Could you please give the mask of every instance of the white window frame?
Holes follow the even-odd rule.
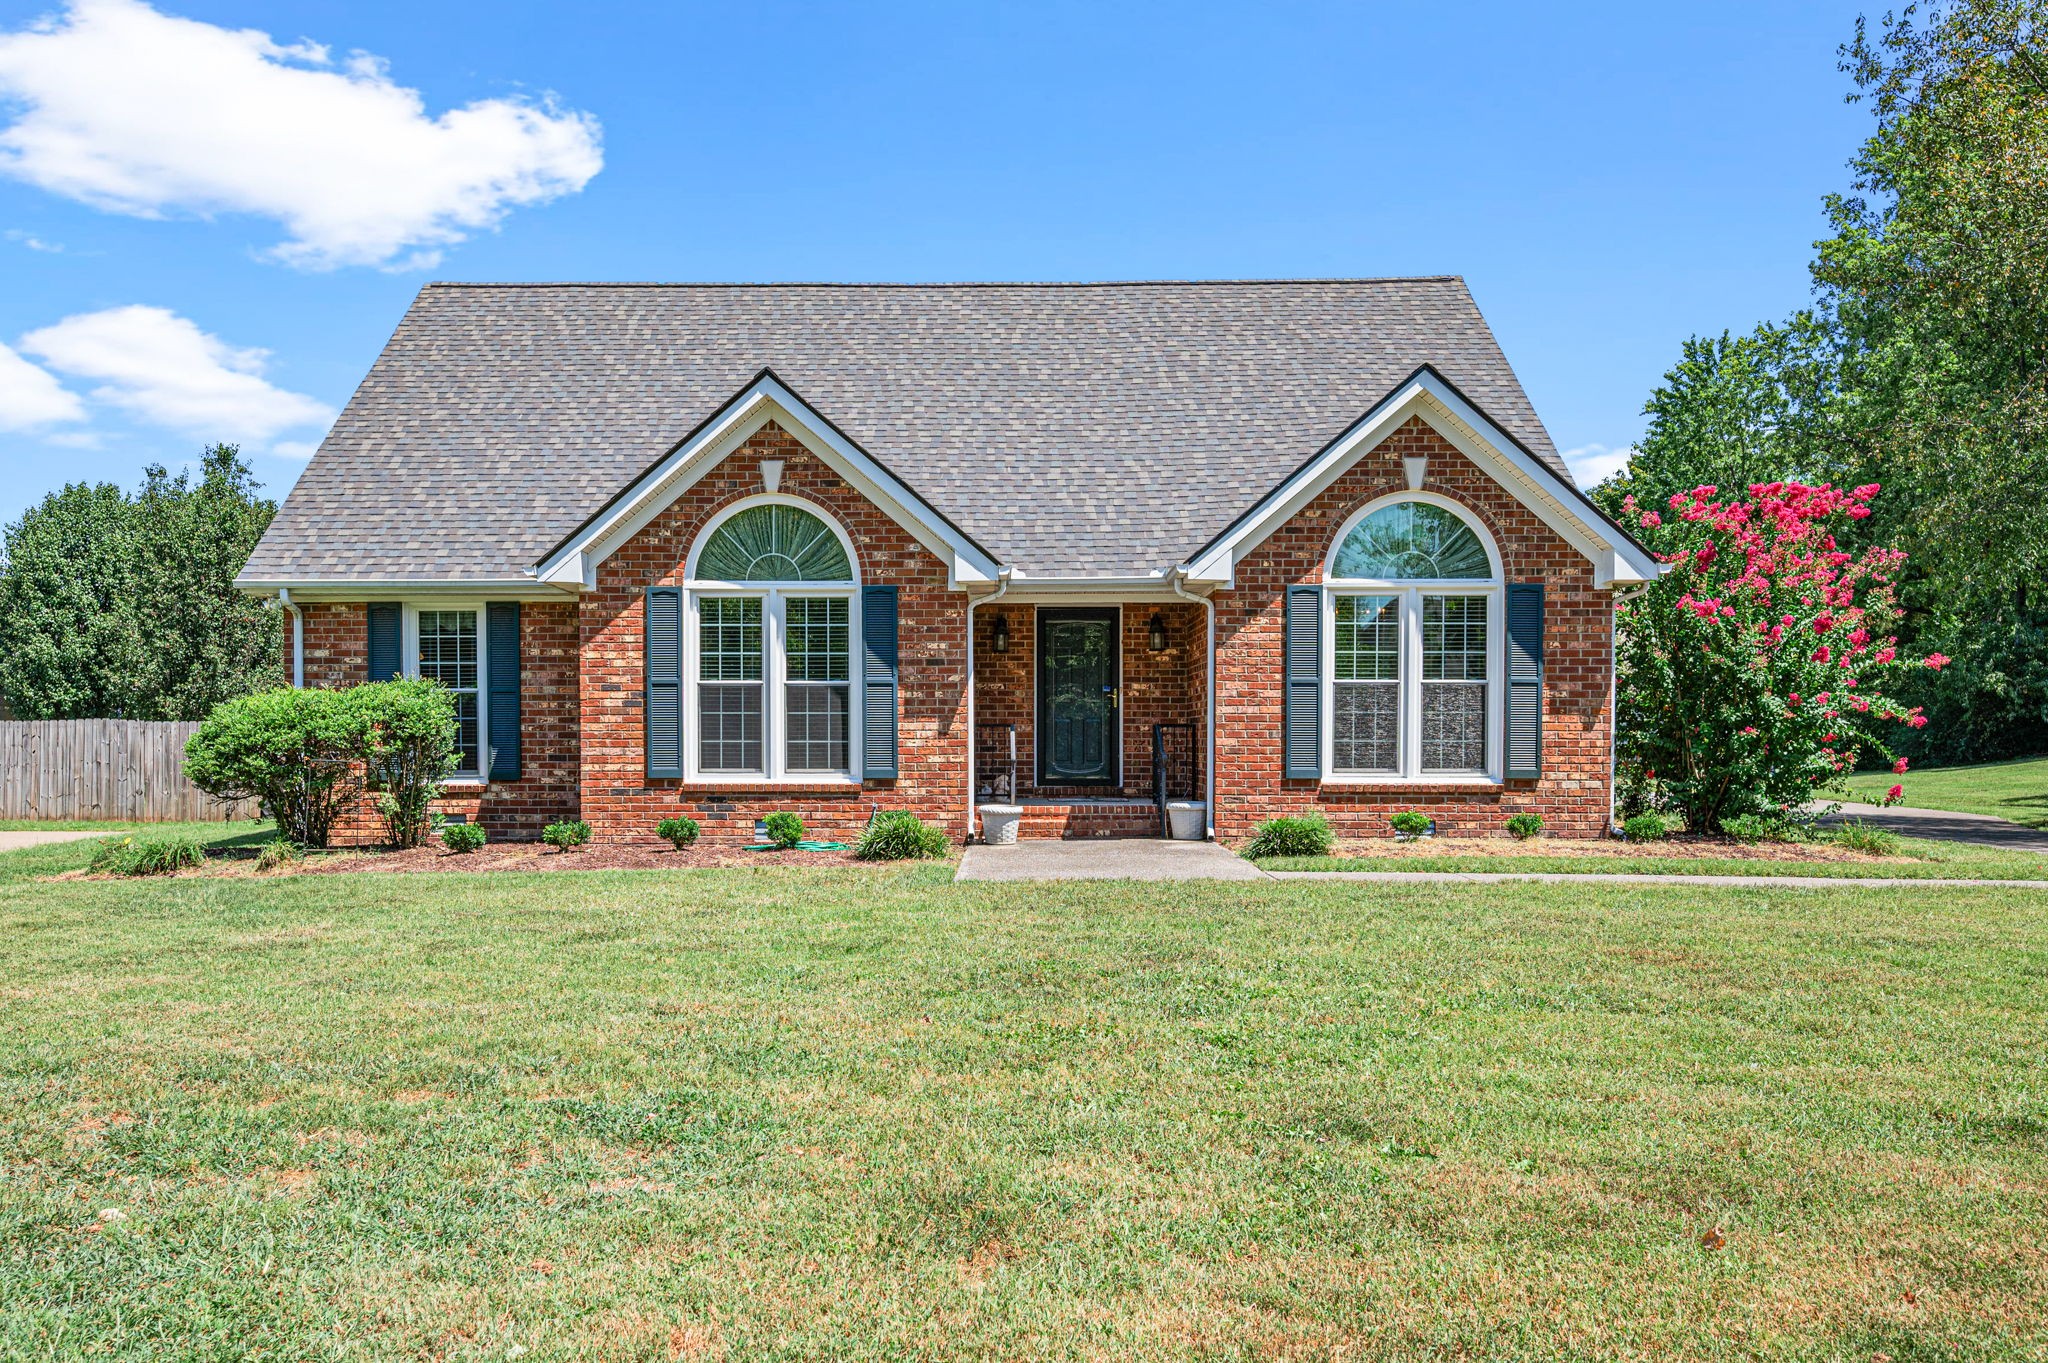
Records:
[[[1485,526],[1463,505],[1439,494],[1404,490],[1369,501],[1344,521],[1333,538],[1324,562],[1320,661],[1321,759],[1325,784],[1373,786],[1410,785],[1496,785],[1503,780],[1505,652],[1505,575],[1499,549]],[[1478,596],[1487,598],[1485,762],[1479,770],[1426,772],[1421,769],[1422,659],[1422,599],[1426,596]],[[1335,766],[1336,601],[1339,596],[1393,596],[1399,607],[1400,730],[1397,746],[1397,769],[1392,772],[1338,771]],[[1342,545],[1361,521],[1392,504],[1421,501],[1453,512],[1477,536],[1488,557],[1490,576],[1485,579],[1368,579],[1335,577],[1334,570]]]
[[[485,601],[464,599],[406,601],[402,607],[402,674],[411,679],[421,676],[419,648],[419,616],[421,612],[471,611],[475,613],[477,637],[477,735],[478,769],[461,768],[449,774],[443,784],[454,786],[487,786],[491,754],[488,729],[489,663],[487,643],[487,611]]]
[[[862,784],[863,655],[860,563],[849,536],[833,515],[817,503],[788,495],[766,494],[743,499],[721,510],[701,529],[687,556],[683,583],[682,714],[684,778],[687,783],[804,786]],[[700,664],[701,602],[709,598],[760,598],[762,602],[763,677],[762,740],[764,767],[759,771],[706,770],[701,767]],[[838,771],[791,771],[787,765],[787,701],[786,606],[790,597],[847,599],[848,603],[848,768]],[[783,505],[802,510],[823,522],[839,539],[853,575],[849,582],[727,582],[696,577],[699,553],[722,524],[739,512],[766,505]]]

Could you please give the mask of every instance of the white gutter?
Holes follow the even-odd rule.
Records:
[[[978,817],[977,794],[975,787],[977,754],[975,746],[978,740],[975,704],[975,613],[980,606],[998,601],[1010,590],[1012,568],[1000,567],[997,574],[997,587],[994,592],[980,598],[969,597],[967,612],[967,646],[966,705],[968,724],[969,761],[967,774],[968,810],[967,828],[969,841],[978,834]],[[1019,797],[1014,789],[1009,795],[1012,802]]]
[[[1187,591],[1183,584],[1186,577],[1186,567],[1178,567],[1170,576],[1169,583],[1176,596],[1201,603],[1205,611],[1207,646],[1205,699],[1206,703],[1204,765],[1205,809],[1205,831],[1207,839],[1213,841],[1216,835],[1214,742],[1216,707],[1215,622],[1213,599]]]
[[[1609,784],[1610,792],[1609,834],[1618,834],[1618,779],[1617,768],[1618,746],[1618,647],[1615,641],[1618,630],[1619,607],[1646,592],[1655,583],[1643,583],[1632,588],[1615,591],[1611,600],[1616,614],[1610,623]]]
[[[304,649],[303,616],[299,607],[292,602],[289,589],[280,587],[275,596],[282,608],[291,614],[293,623],[293,643],[292,684],[295,689],[304,689]]]

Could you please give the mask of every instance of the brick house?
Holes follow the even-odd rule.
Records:
[[[907,808],[967,839],[984,804],[1023,804],[1025,836],[1156,833],[1162,798],[1206,801],[1211,834],[1240,839],[1271,814],[1320,810],[1350,835],[1385,833],[1388,812],[1419,807],[1452,831],[1497,831],[1510,813],[1533,810],[1558,834],[1596,836],[1610,823],[1613,593],[1655,577],[1656,561],[1579,493],[1460,279],[1068,285],[427,285],[268,529],[239,583],[286,606],[294,683],[324,687],[407,673],[439,677],[458,693],[461,764],[445,808],[512,839],[579,816],[604,840],[647,839],[665,815],[691,813],[712,839],[750,840],[765,813],[795,809],[820,836],[853,836],[878,808]]]

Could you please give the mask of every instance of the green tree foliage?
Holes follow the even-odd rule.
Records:
[[[142,487],[131,496],[111,484],[73,484],[47,497],[5,530],[5,563],[0,565],[0,696],[17,719],[114,717],[165,720],[203,718],[217,702],[278,681],[281,633],[276,612],[234,590],[233,580],[275,513],[233,445],[215,445],[204,452],[197,478],[150,465]]]

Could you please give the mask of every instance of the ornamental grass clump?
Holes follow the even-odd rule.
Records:
[[[1893,632],[1900,617],[1893,584],[1905,556],[1892,548],[1842,549],[1838,537],[1869,515],[1877,484],[1844,489],[1777,482],[1751,485],[1746,498],[1722,498],[1712,485],[1672,496],[1664,512],[1624,500],[1624,514],[1669,566],[1663,577],[1618,609],[1619,780],[1625,807],[1676,812],[1693,833],[1715,834],[1740,815],[1785,819],[1821,792],[1835,792],[1866,755],[1890,756],[1885,737],[1897,726],[1924,727],[1924,713],[1893,698],[1888,688],[1911,666],[1939,669],[1949,660],[1936,653],[1914,663],[1900,657]]]
[[[93,873],[135,877],[173,874],[180,870],[200,866],[205,858],[203,848],[195,838],[185,837],[144,839],[130,836],[100,840],[88,867]]]
[[[855,857],[865,860],[931,859],[945,856],[950,849],[950,842],[944,830],[925,823],[909,810],[896,810],[879,814],[862,834],[855,847]]]
[[[1894,857],[1902,854],[1904,845],[1900,837],[1891,831],[1872,826],[1861,820],[1848,820],[1834,830],[1834,840],[1838,845],[1867,854]]]
[[[1262,822],[1244,851],[1246,857],[1253,860],[1300,856],[1326,856],[1332,852],[1335,842],[1334,835],[1325,817],[1320,812],[1306,815],[1276,817]]]
[[[657,825],[656,835],[669,843],[679,852],[695,843],[700,833],[700,825],[696,820],[687,816],[663,818]]]

